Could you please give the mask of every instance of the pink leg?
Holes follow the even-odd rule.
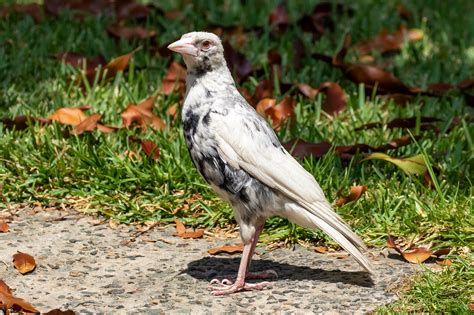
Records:
[[[259,235],[263,228],[263,224],[257,227],[255,234],[252,240],[249,244],[245,244],[239,268],[237,277],[234,283],[226,278],[221,282],[222,286],[215,287],[211,286],[210,289],[213,295],[224,295],[236,292],[245,289],[251,290],[252,289],[261,289],[270,284],[270,282],[264,282],[252,284],[248,283],[245,283],[245,281],[250,264],[258,239]],[[255,278],[262,278],[262,276],[257,273],[252,273],[251,276],[258,276]],[[217,283],[213,279],[210,284]]]

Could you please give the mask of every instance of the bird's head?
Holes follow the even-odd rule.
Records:
[[[211,71],[226,65],[223,52],[225,52],[218,36],[214,34],[206,32],[192,32],[185,34],[177,41],[169,45],[168,48],[173,51],[180,53],[183,57],[189,72],[190,71],[194,71],[201,74]]]

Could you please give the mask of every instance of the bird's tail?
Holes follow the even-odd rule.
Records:
[[[337,213],[333,211],[329,204],[322,202],[316,203],[307,203],[300,205],[306,210],[308,223],[322,230],[338,243],[342,248],[349,252],[356,261],[366,270],[372,273],[374,272],[371,264],[367,258],[362,252],[361,250],[365,250],[366,248],[363,242],[344,222]]]

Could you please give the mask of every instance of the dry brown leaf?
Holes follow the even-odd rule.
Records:
[[[129,104],[125,110],[121,113],[123,126],[126,128],[130,127],[132,124],[136,123],[142,130],[146,130],[150,126],[156,129],[164,129],[166,126],[164,122],[157,116],[152,112],[153,106],[157,96],[151,96],[137,105],[133,104]]]
[[[449,259],[437,259],[436,262],[436,264],[444,266],[450,266],[452,265],[452,261]]]
[[[175,219],[174,221],[176,225],[176,230],[177,234],[181,234],[185,232],[186,230],[185,226],[179,219]]]
[[[421,247],[416,248],[411,250],[405,251],[402,254],[405,259],[406,260],[411,263],[418,264],[416,263],[421,263],[425,261],[429,258],[430,258],[433,252],[430,250],[426,248],[422,247]]]
[[[53,120],[51,121],[56,121],[62,124],[70,125],[74,126],[78,125],[82,122],[87,119],[87,115],[84,113],[84,109],[80,108],[60,108],[47,118]]]
[[[339,113],[344,110],[347,106],[347,98],[344,91],[341,86],[337,83],[333,82],[325,82],[320,85],[319,91],[323,92],[327,95],[322,105],[322,109],[327,113],[331,115],[335,115]]]
[[[280,103],[276,104],[276,100],[268,98],[263,99],[257,104],[256,109],[261,115],[270,117],[272,121],[273,128],[278,129],[284,121],[291,117],[294,113],[294,109],[296,105],[296,100],[290,97],[285,97]]]
[[[4,292],[0,291],[0,304],[6,305],[7,310],[8,309],[14,309],[20,311],[32,313],[39,313],[31,304],[20,298],[15,297],[9,293]]]
[[[316,246],[314,249],[316,252],[324,254],[325,253],[328,251],[328,248],[324,246]]]
[[[138,39],[145,39],[155,37],[157,34],[156,30],[152,29],[147,29],[141,26],[130,27],[118,25],[111,25],[106,28],[107,32],[112,36],[118,38],[122,38],[127,40]]]
[[[364,185],[359,185],[357,186],[352,186],[350,190],[350,192],[348,196],[341,196],[336,202],[336,206],[339,207],[343,205],[353,201],[357,201],[368,188],[368,186]]]
[[[122,55],[111,60],[102,68],[95,68],[91,69],[89,68],[86,72],[86,77],[89,85],[93,85],[97,76],[98,76],[98,82],[110,79],[116,76],[118,72],[122,72],[128,67],[130,60],[137,51],[140,50],[140,47],[127,54]],[[82,84],[82,77],[80,81]]]
[[[12,292],[9,286],[2,280],[0,280],[0,293],[12,294]]]
[[[36,263],[34,257],[26,253],[23,253],[19,251],[17,251],[17,253],[13,255],[13,263],[15,267],[20,273],[25,274],[32,271],[36,268]]]
[[[184,95],[185,87],[186,69],[181,65],[173,61],[170,65],[166,74],[162,81],[161,91],[166,95],[168,95],[175,91],[180,95]]]
[[[59,309],[54,309],[42,314],[45,315],[74,315],[75,313],[74,311],[70,310],[63,311]]]
[[[72,133],[72,134],[79,135],[84,133],[85,132],[90,132],[98,128],[98,123],[102,117],[102,115],[97,114],[93,114],[87,118],[73,128]]]
[[[9,224],[8,226],[7,222],[0,220],[0,233],[5,233],[9,231]]]
[[[450,252],[450,249],[445,248],[434,251],[424,247],[420,247],[412,248],[407,250],[403,250],[396,244],[394,239],[390,236],[388,236],[387,241],[387,247],[395,250],[407,261],[415,264],[424,262],[432,256],[439,256],[447,254]],[[446,264],[450,264],[447,261]]]
[[[25,14],[31,16],[36,23],[40,22],[43,18],[43,10],[41,6],[39,4],[35,3],[31,3],[29,4],[16,4],[0,6],[0,18],[3,18],[7,16],[11,13],[20,13]]]
[[[395,51],[400,50],[403,43],[407,41],[411,42],[415,42],[421,40],[424,35],[423,31],[420,29],[411,29],[407,30],[405,26],[401,25],[398,30],[390,34],[386,29],[374,37],[368,40],[355,44],[352,48],[361,55],[365,55],[369,54],[374,51],[378,51],[384,53],[391,51]]]
[[[176,229],[177,233],[173,235],[183,238],[201,238],[204,234],[204,229],[198,229],[194,231],[192,231],[186,230],[185,226],[184,225],[180,220],[176,219],[175,218]]]
[[[22,130],[27,129],[29,125],[37,122],[43,125],[51,123],[51,120],[43,118],[32,117],[28,116],[20,115],[12,119],[8,118],[4,118],[0,119],[0,122],[5,126],[3,127],[9,129]]]
[[[251,74],[253,69],[251,64],[245,56],[245,55],[235,50],[232,46],[228,41],[223,41],[224,52],[224,56],[228,66],[232,74],[235,74],[235,78],[237,82],[241,82]]]
[[[187,231],[176,235],[182,238],[199,238],[203,237],[204,233],[204,229],[198,229],[194,231]]]
[[[282,3],[278,5],[269,13],[268,19],[268,23],[271,27],[276,29],[280,31],[286,28],[289,24],[289,15],[287,10],[284,4]]]
[[[143,151],[144,151],[147,156],[152,158],[154,160],[158,160],[160,156],[160,152],[158,147],[154,142],[150,140],[140,139],[133,136],[129,137],[129,140],[133,142],[140,143]]]
[[[105,59],[102,55],[98,55],[94,57],[90,58],[86,58],[86,57],[78,53],[72,52],[61,52],[63,53],[58,53],[54,55],[57,59],[62,61],[67,64],[71,65],[73,67],[81,70],[85,68],[88,71],[92,71],[99,66],[103,66],[107,63]]]
[[[319,89],[311,87],[310,85],[302,83],[297,83],[296,86],[299,92],[309,98],[313,98],[319,93]]]
[[[214,255],[222,253],[229,253],[227,254],[239,253],[243,252],[244,246],[243,244],[240,244],[236,245],[226,245],[214,248],[209,249],[208,252],[209,254]]]

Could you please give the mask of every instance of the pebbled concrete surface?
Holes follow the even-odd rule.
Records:
[[[136,232],[136,226],[121,226],[117,229],[110,228],[108,224],[97,224],[97,219],[85,216],[72,210],[34,212],[30,209],[23,209],[12,214],[9,233],[0,233],[0,276],[14,291],[14,295],[26,299],[42,312],[56,308],[69,309],[82,314],[103,312],[116,314],[129,313],[177,314],[194,313],[206,314],[265,313],[269,314],[278,313],[305,314],[312,313],[343,314],[366,313],[395,300],[396,295],[387,291],[405,276],[415,271],[413,266],[396,259],[385,258],[376,251],[372,251],[372,260],[378,273],[370,279],[351,258],[337,259],[331,255],[318,253],[299,246],[292,249],[283,248],[269,251],[262,247],[257,249],[260,255],[254,257],[252,270],[274,269],[279,275],[271,287],[260,291],[248,291],[222,297],[213,297],[207,289],[210,279],[236,273],[241,254],[212,256],[207,253],[208,248],[237,243],[239,239],[220,239],[206,237],[202,239],[183,239],[173,236],[174,227],[156,227],[130,241],[131,235]],[[12,256],[17,250],[34,255],[38,267],[30,274],[22,275],[13,268]]]

